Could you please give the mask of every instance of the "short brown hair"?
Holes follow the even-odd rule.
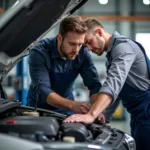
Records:
[[[59,29],[59,33],[63,36],[64,36],[69,32],[85,33],[86,33],[87,29],[87,28],[84,22],[81,17],[77,16],[69,16],[71,17],[67,17],[65,18],[61,21]]]
[[[93,18],[89,18],[85,20],[84,21],[84,22],[86,25],[88,29],[89,30],[94,29],[92,28],[99,27],[104,28],[102,24],[97,20]]]

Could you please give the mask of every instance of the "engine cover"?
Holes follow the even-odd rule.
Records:
[[[67,136],[71,136],[75,138],[75,141],[81,142],[85,142],[87,139],[88,135],[88,131],[86,127],[87,126],[82,125],[84,124],[78,123],[63,123],[61,127],[62,133],[62,137]]]
[[[9,134],[15,133],[20,135],[17,136],[22,136],[26,134],[28,135],[32,135],[36,134],[36,132],[40,131],[44,133],[45,135],[49,137],[53,137],[57,136],[59,129],[59,125],[56,119],[52,117],[43,117],[25,116],[17,116],[7,119],[4,120],[0,122],[0,132],[7,133],[11,133]]]

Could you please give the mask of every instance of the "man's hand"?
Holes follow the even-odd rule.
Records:
[[[76,114],[72,115],[68,117],[63,121],[67,123],[68,123],[72,122],[70,123],[75,122],[80,122],[86,124],[92,124],[94,121],[94,117],[92,115],[88,114]]]
[[[72,111],[75,112],[73,113],[84,114],[88,113],[89,109],[90,111],[91,105],[85,102],[74,102],[74,104],[72,106]]]
[[[97,123],[106,123],[105,117],[103,113],[101,113],[97,118],[95,121]]]

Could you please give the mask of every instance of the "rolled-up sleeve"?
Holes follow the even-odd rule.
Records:
[[[125,82],[131,67],[136,57],[134,50],[128,43],[121,43],[117,45],[116,46],[111,52],[111,59],[112,57],[111,65],[108,71],[108,74],[106,80],[103,85],[101,89],[100,88],[100,93],[105,93],[111,96],[112,96],[112,100],[115,101],[119,94]]]
[[[98,74],[93,62],[91,56],[88,51],[88,49],[85,49],[83,64],[81,68],[81,72],[80,73],[83,79],[84,85],[88,87],[88,89],[90,92],[90,96],[92,96],[94,94],[99,93],[100,87],[101,87],[101,83],[100,83]]]
[[[37,95],[38,93],[38,97],[45,102],[45,101],[47,97],[50,93],[54,92],[51,88],[51,84],[49,72],[50,66],[50,62],[47,54],[45,53],[49,53],[43,50],[43,52],[38,50],[42,48],[40,45],[36,45],[30,52],[29,59],[29,69],[31,80],[31,84],[34,90],[34,93],[35,91]]]

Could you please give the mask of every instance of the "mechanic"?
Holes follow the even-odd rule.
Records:
[[[92,106],[90,110],[87,114],[76,114],[69,117],[64,120],[64,122],[82,122],[87,124],[93,122],[97,117],[108,105],[110,106],[114,104],[117,97],[121,99],[123,104],[127,109],[131,116],[131,134],[135,139],[137,146],[137,150],[149,150],[150,148],[150,97],[150,73],[149,60],[141,44],[126,37],[121,35],[117,31],[112,34],[108,33],[100,23],[94,19],[90,18],[84,21],[88,28],[87,33],[85,37],[85,44],[87,45],[88,49],[100,56],[105,52],[107,52],[107,64],[106,62],[107,70],[107,76],[106,80],[101,88],[98,96],[95,102]]]
[[[84,45],[83,47],[85,36],[87,29],[83,20],[78,16],[72,16],[66,18],[61,21],[59,29],[59,34],[55,37],[43,39],[38,42],[31,50],[29,56],[29,70],[31,79],[31,83],[28,92],[27,100],[28,102],[28,106],[36,107],[50,110],[64,114],[69,115],[76,113],[87,113],[90,109],[91,105],[86,102],[75,102],[73,95],[73,85],[76,78],[80,74],[86,87],[90,90],[90,97],[91,101],[94,101],[96,96],[100,89],[101,85],[99,81],[99,77],[96,69],[89,53],[88,49]]]

